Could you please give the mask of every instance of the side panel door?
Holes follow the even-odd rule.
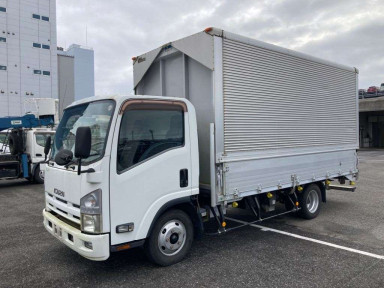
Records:
[[[111,245],[128,242],[145,238],[154,217],[161,206],[171,200],[191,195],[191,162],[188,112],[179,108],[174,108],[168,104],[157,105],[153,100],[149,105],[132,105],[119,115],[115,132],[111,154],[110,179],[110,199]],[[134,228],[133,232],[116,233],[116,226],[133,222]],[[188,170],[188,181],[181,184],[180,170]]]

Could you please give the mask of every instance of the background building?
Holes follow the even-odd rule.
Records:
[[[359,100],[359,107],[360,137],[360,147],[369,148],[384,148],[384,96],[378,97]]]
[[[59,50],[58,57],[58,83],[59,105],[59,118],[63,117],[62,116],[63,109],[73,102],[75,98],[74,97],[75,94],[74,89],[74,57],[61,54]]]
[[[58,98],[57,73],[57,47],[56,24],[56,0],[0,0],[0,116],[16,115],[20,115],[24,114],[24,99],[29,98]]]
[[[77,44],[73,44],[66,50],[59,48],[58,55],[58,74],[59,82],[58,80],[59,96],[59,115],[62,116],[62,110],[74,101],[93,96],[95,95],[94,78],[94,52],[92,48],[82,46]]]

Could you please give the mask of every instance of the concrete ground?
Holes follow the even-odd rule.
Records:
[[[106,262],[94,262],[84,259],[56,240],[43,228],[41,212],[44,206],[43,185],[31,185],[24,181],[0,182],[0,287],[257,287],[384,287],[384,190],[384,150],[365,150],[359,152],[360,177],[357,192],[328,191],[328,202],[324,205],[318,218],[308,221],[290,215],[263,222],[259,225],[279,230],[273,231],[248,226],[220,236],[204,236],[202,240],[195,241],[189,257],[182,262],[171,267],[162,268],[155,266],[147,261],[141,249],[134,250],[113,254]],[[308,237],[304,239],[298,239],[296,235]]]

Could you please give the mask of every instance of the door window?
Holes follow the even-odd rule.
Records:
[[[38,145],[44,147],[45,147],[45,143],[47,138],[49,137],[47,136],[51,136],[51,134],[41,133],[35,133],[36,139],[37,146]],[[52,139],[51,142],[53,141]]]
[[[134,105],[125,111],[122,117],[119,134],[117,158],[117,172],[123,172],[136,165],[168,150],[183,146],[184,144],[184,113],[181,107],[176,106],[159,104],[160,105],[141,105],[135,108]]]

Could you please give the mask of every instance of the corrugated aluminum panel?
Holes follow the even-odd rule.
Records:
[[[357,145],[357,125],[356,76],[355,72],[347,70],[287,54],[223,38],[223,73],[224,95],[224,149],[226,154],[245,151],[282,150],[293,148],[308,147],[343,146]]]

